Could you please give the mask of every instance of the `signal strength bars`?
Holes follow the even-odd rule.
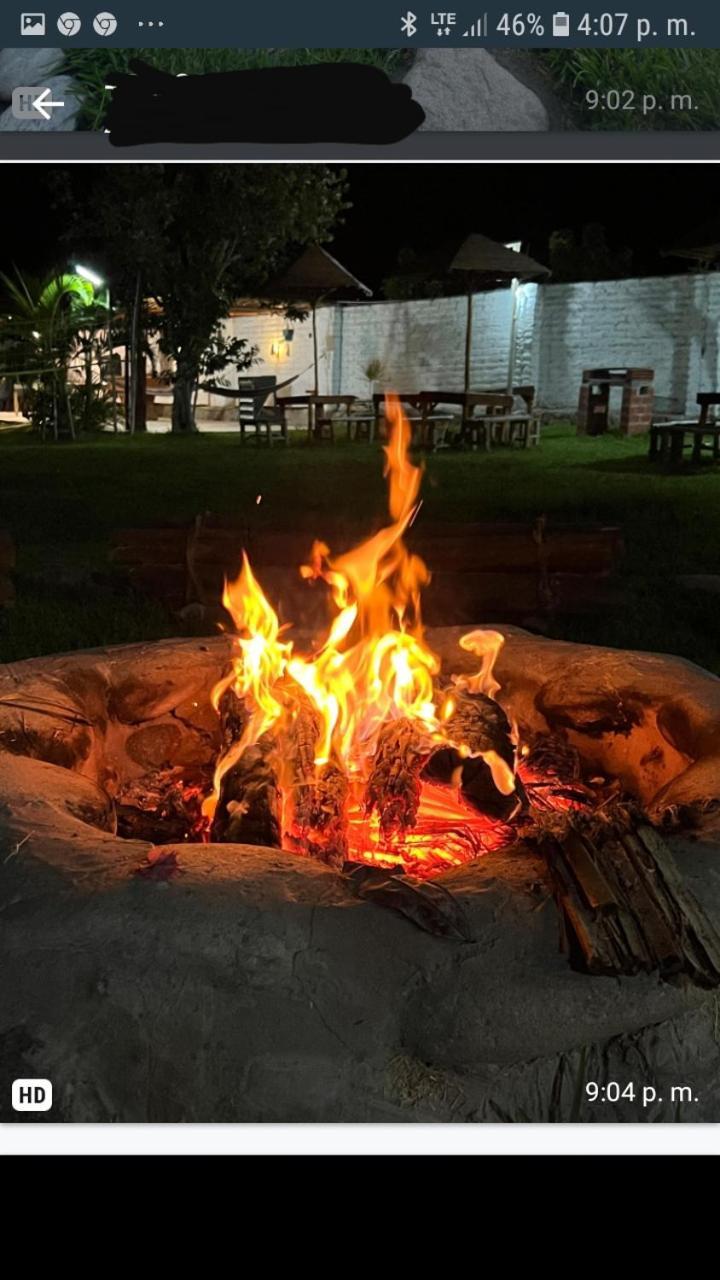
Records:
[[[475,22],[465,31],[462,34],[462,38],[483,38],[488,36],[488,16],[486,12],[482,17],[477,18]]]

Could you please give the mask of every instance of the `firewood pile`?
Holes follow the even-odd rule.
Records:
[[[382,729],[368,778],[362,782],[362,793],[354,813],[365,833],[376,820],[380,861],[383,850],[402,864],[405,840],[431,848],[446,841],[463,847],[465,862],[482,850],[477,839],[477,820],[484,817],[490,831],[495,820],[505,823],[522,808],[524,793],[520,783],[510,796],[499,792],[493,780],[492,769],[480,755],[463,755],[451,745],[455,741],[469,743],[472,751],[492,753],[512,771],[515,754],[510,725],[500,705],[485,695],[457,691],[453,715],[446,721],[444,742],[426,733],[416,720],[397,718]],[[251,843],[280,848],[283,836],[292,849],[340,869],[353,855],[353,809],[350,777],[337,759],[318,766],[315,762],[321,724],[310,703],[300,701],[289,732],[266,731],[256,743],[233,757],[232,749],[222,780],[209,838],[220,843]],[[457,791],[458,807],[454,813],[454,831],[447,833],[444,824],[423,820],[420,795],[425,782],[440,788],[449,796]],[[223,695],[219,707],[224,741],[240,744],[248,712],[230,688]],[[431,858],[428,870],[437,869]]]
[[[583,781],[580,755],[564,741],[552,735],[540,735],[525,757],[529,814],[522,833],[545,857],[560,921],[560,944],[573,968],[591,974],[614,976],[657,971],[664,980],[684,974],[699,986],[720,986],[720,937],[682,881],[671,850],[657,830],[651,826],[639,805],[625,797],[617,784],[598,777],[590,787]],[[553,805],[563,798],[569,807],[558,809]]]
[[[507,619],[521,619],[537,613],[583,613],[618,603],[615,575],[622,552],[622,536],[619,527],[596,525],[550,525],[542,518],[531,524],[428,524],[408,536],[413,550],[435,568],[425,596],[425,613],[430,624],[462,624],[478,616],[479,606],[484,614],[500,613]],[[111,540],[110,562],[137,588],[177,612],[192,604],[213,612],[222,593],[223,580],[238,574],[243,548],[254,565],[279,575],[279,592],[287,591],[287,581],[297,577],[297,567],[307,556],[308,548],[297,535],[258,530],[245,521],[204,512],[192,524],[116,531]],[[272,582],[272,574],[265,573],[265,581]]]
[[[547,861],[560,914],[562,947],[568,954],[572,966],[590,974],[615,975],[657,971],[663,979],[685,974],[699,986],[714,987],[720,984],[720,937],[682,881],[672,854],[662,837],[638,814],[617,812],[609,822],[590,821],[573,825],[561,839],[546,837],[539,843]]]

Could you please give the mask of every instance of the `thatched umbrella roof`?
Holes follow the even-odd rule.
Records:
[[[472,342],[473,308],[472,301],[473,292],[504,282],[530,279],[550,274],[549,269],[523,253],[509,248],[482,235],[474,233],[466,238],[450,264],[450,270],[464,275],[467,295],[467,314],[464,381],[465,392],[469,389]],[[512,383],[512,367],[514,362],[515,306],[514,292],[510,336],[511,355],[508,382]]]
[[[527,255],[509,248],[482,235],[475,233],[468,236],[449,265],[451,270],[465,273],[485,282],[500,282],[514,279],[528,279],[549,274],[549,268],[543,266]]]
[[[318,389],[318,362],[316,316],[316,307],[330,295],[344,295],[348,297],[372,297],[372,291],[324,249],[318,245],[311,245],[306,248],[300,256],[287,270],[267,284],[262,291],[265,299],[300,304],[309,304],[312,310],[314,366],[314,385],[316,394]]]
[[[298,259],[284,272],[266,285],[263,291],[267,297],[297,302],[316,303],[328,295],[346,291],[353,294],[368,297],[372,296],[372,291],[324,249],[316,244],[306,248]]]

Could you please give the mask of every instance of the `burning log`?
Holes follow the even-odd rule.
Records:
[[[557,735],[549,734],[537,734],[523,746],[519,769],[528,803],[527,819],[530,826],[530,837],[538,828],[554,836],[564,835],[578,810],[590,810],[608,802],[617,789],[603,777],[593,777],[591,786],[584,781],[581,758],[576,748]]]
[[[303,703],[295,718],[290,738],[289,766],[291,773],[291,839],[298,842],[303,851],[331,865],[341,865],[347,854],[347,819],[348,781],[344,771],[331,761],[323,765],[316,765],[315,760],[321,729],[320,719],[309,703]]]
[[[218,705],[218,711],[220,719],[223,745],[226,750],[241,739],[249,718],[248,710],[243,700],[237,695],[232,687],[228,687],[221,695]]]
[[[462,796],[475,808],[490,817],[505,821],[513,815],[525,798],[522,784],[515,778],[514,788],[508,790],[515,765],[515,750],[509,722],[503,709],[495,700],[482,693],[473,693],[453,687],[449,694],[453,704],[452,712],[443,725],[444,735],[454,746],[441,749],[432,756],[424,773],[428,779],[448,783],[456,779]]]
[[[472,693],[459,688],[452,688],[449,695],[453,704],[452,712],[444,724],[444,734],[449,741],[462,746],[473,756],[493,751],[512,769],[514,765],[515,748],[512,741],[510,724],[502,707],[493,699],[482,693]]]
[[[663,978],[683,973],[703,988],[720,986],[720,939],[694,897],[684,886],[669,848],[657,833],[642,820],[635,822],[627,812],[606,827],[597,823],[571,829],[562,839],[542,838],[538,844],[547,861],[561,918],[561,941],[572,967],[591,974],[627,975],[658,970]]]
[[[197,839],[203,827],[201,805],[211,781],[210,771],[205,767],[196,765],[154,770],[140,778],[131,780],[120,789],[116,797],[117,831],[123,838],[147,840],[160,844]]]
[[[275,747],[273,735],[268,731],[254,746],[247,748],[223,777],[210,833],[210,839],[222,843],[243,843],[280,848],[280,802],[274,757]],[[226,752],[240,741],[248,721],[248,709],[230,685],[223,692],[218,703],[222,742]]]
[[[243,843],[275,848],[281,848],[280,799],[275,766],[276,745],[272,733],[265,733],[255,745],[246,749],[237,761],[222,778],[218,802],[211,829],[211,840],[222,843]]]
[[[397,833],[409,830],[415,825],[420,804],[422,772],[437,746],[434,741],[413,719],[398,719],[387,724],[380,733],[365,796],[365,809],[367,814],[378,811],[382,836],[386,839]]]

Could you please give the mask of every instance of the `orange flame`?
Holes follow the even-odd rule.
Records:
[[[301,576],[327,582],[335,612],[325,640],[315,654],[296,654],[292,641],[280,640],[280,624],[244,556],[240,577],[225,588],[223,602],[235,624],[231,673],[213,691],[215,708],[228,687],[244,700],[250,714],[243,735],[218,762],[213,791],[203,810],[211,818],[225,772],[277,722],[292,723],[300,689],[318,714],[321,726],[314,763],[319,769],[334,760],[354,781],[367,777],[381,729],[392,719],[410,717],[443,743],[447,706],[433,688],[440,662],[424,640],[420,604],[421,589],[430,579],[425,563],[407,550],[402,537],[418,510],[422,470],[410,461],[411,429],[396,397],[388,397],[387,416],[390,427],[385,466],[391,523],[352,550],[335,557],[326,544],[316,541]],[[504,638],[499,633],[475,631],[460,643],[483,659],[480,673],[464,682],[470,691],[497,692],[491,670]],[[512,772],[502,761],[488,759],[497,786],[506,795],[515,787]]]

